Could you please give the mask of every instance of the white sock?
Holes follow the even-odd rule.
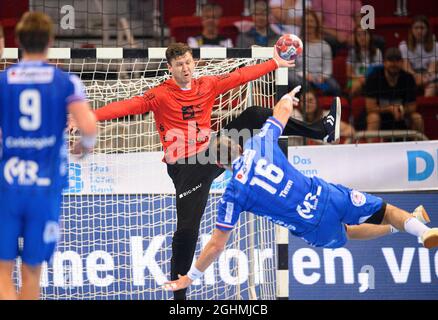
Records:
[[[422,237],[423,233],[431,229],[425,225],[415,218],[413,217],[408,219],[407,219],[404,224],[404,228],[406,232],[417,237]]]
[[[390,226],[390,232],[393,233],[397,233],[400,231],[391,225]]]

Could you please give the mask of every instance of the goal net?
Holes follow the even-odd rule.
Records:
[[[176,210],[174,189],[162,160],[163,154],[152,112],[99,123],[98,144],[93,154],[82,160],[71,157],[69,167],[70,186],[64,193],[61,221],[62,229],[61,239],[50,265],[43,265],[42,280],[42,299],[172,299],[172,293],[164,291],[161,286],[170,276],[171,241],[176,227]],[[271,222],[246,212],[241,217],[223,254],[188,291],[188,299],[275,299],[275,274],[276,270],[274,228]],[[123,100],[138,95],[170,78],[165,59],[85,59],[49,60],[66,71],[78,74],[86,85],[87,95],[94,110],[113,101]],[[216,132],[235,116],[252,104],[273,108],[276,88],[274,84],[274,74],[272,73],[219,96],[215,102],[212,118],[212,127]],[[215,224],[218,201],[231,174],[225,173],[213,183],[208,202],[201,224],[200,235],[195,256],[199,256],[200,250],[207,242]],[[234,58],[230,59],[196,59],[195,77],[220,74],[230,72],[241,66],[254,64],[261,61],[253,58]],[[0,69],[16,61],[10,60],[0,60]],[[70,144],[75,140],[76,136],[69,136]]]

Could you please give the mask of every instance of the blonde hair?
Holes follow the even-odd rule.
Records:
[[[49,42],[53,37],[53,24],[51,18],[47,15],[41,12],[26,12],[22,17],[18,23],[15,29],[15,33],[20,43],[20,45],[24,50],[25,52],[32,53],[41,53],[45,51],[49,44]]]

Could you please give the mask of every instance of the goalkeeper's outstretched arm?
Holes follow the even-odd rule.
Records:
[[[223,251],[231,233],[231,230],[227,231],[215,229],[211,238],[201,253],[200,256],[193,267],[189,271],[187,275],[181,276],[178,280],[166,282],[164,285],[164,289],[173,291],[177,291],[185,288],[189,286],[194,281],[202,276],[205,271],[220,255]]]

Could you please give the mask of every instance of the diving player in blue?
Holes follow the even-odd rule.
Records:
[[[327,182],[317,177],[308,178],[292,166],[278,145],[278,140],[298,100],[294,96],[301,88],[297,87],[281,99],[274,108],[273,116],[267,120],[260,133],[247,141],[244,146],[243,154],[240,146],[224,134],[216,140],[217,163],[233,171],[233,175],[219,204],[216,227],[210,240],[201,253],[199,258],[186,275],[165,284],[164,289],[173,291],[185,288],[201,276],[211,263],[221,254],[230,236],[230,232],[237,222],[241,212],[246,211],[265,217],[289,229],[292,234],[305,240],[308,244],[318,247],[335,248],[342,247],[349,238],[371,238],[385,234],[383,230],[388,225],[421,238],[425,248],[438,247],[438,228],[429,228],[407,212],[383,202],[381,198]]]
[[[16,36],[23,50],[22,61],[0,73],[0,127],[1,131],[0,152],[0,299],[39,299],[41,264],[52,257],[59,235],[59,218],[62,195],[62,189],[67,185],[67,147],[64,135],[67,122],[67,113],[71,114],[82,133],[82,138],[73,148],[75,153],[86,153],[91,151],[95,144],[97,131],[95,116],[91,111],[86,99],[84,88],[78,77],[68,74],[45,62],[48,50],[53,38],[53,26],[49,17],[43,13],[29,12],[24,14],[16,28]],[[21,275],[22,285],[17,294],[12,278],[13,267],[18,256],[22,259]],[[22,236],[24,245],[19,246],[19,240]]]

